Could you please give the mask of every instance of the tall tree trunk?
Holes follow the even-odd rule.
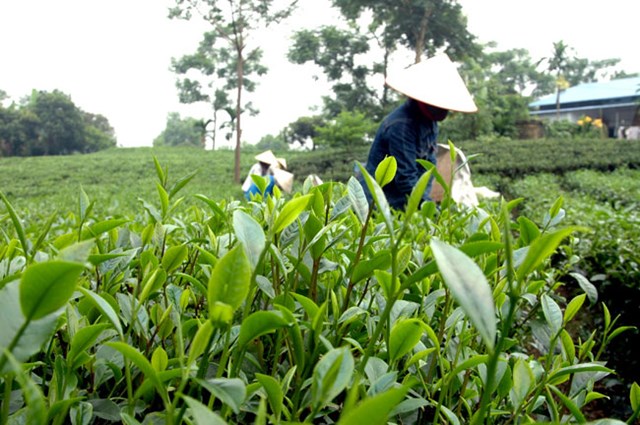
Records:
[[[241,136],[242,132],[241,123],[241,116],[242,112],[241,107],[241,100],[243,81],[243,61],[242,50],[238,49],[238,62],[237,66],[238,82],[237,92],[236,113],[236,137],[235,160],[234,178],[236,182],[241,183],[240,165],[241,151]]]
[[[429,3],[426,7],[423,15],[420,21],[420,24],[416,31],[415,63],[419,63],[425,50],[426,40],[426,35],[429,22],[431,16],[435,7],[431,2],[427,2]]]

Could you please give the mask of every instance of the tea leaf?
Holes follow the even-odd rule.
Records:
[[[213,332],[213,326],[211,321],[205,321],[198,329],[193,339],[189,349],[189,354],[187,364],[189,367],[193,365],[198,358],[203,354],[207,344]]]
[[[131,416],[126,413],[121,411],[120,414],[122,420],[125,425],[141,425],[141,423]],[[214,424],[216,423],[212,422],[210,423]]]
[[[492,291],[481,269],[465,254],[459,250],[434,238],[430,245],[438,267],[445,283],[449,288],[453,296],[478,331],[489,349],[493,351],[497,330],[495,307]]]
[[[535,382],[535,378],[532,371],[527,362],[521,359],[517,359],[513,367],[513,386],[510,392],[510,397],[515,407],[519,407],[527,397],[532,387]]]
[[[391,363],[400,358],[412,350],[420,340],[423,332],[422,322],[418,319],[404,319],[395,323],[391,331],[389,339],[389,359]]]
[[[382,250],[377,252],[376,252],[372,258],[368,260],[362,260],[355,265],[351,278],[351,281],[354,285],[364,279],[368,278],[373,274],[375,270],[387,270],[391,265],[391,255],[389,250]]]
[[[279,418],[281,413],[283,404],[284,396],[282,389],[279,382],[274,378],[270,376],[258,373],[255,374],[256,378],[260,383],[264,389],[267,395],[271,409],[275,416]]]
[[[255,268],[258,263],[261,253],[265,249],[266,239],[262,226],[252,217],[248,214],[240,210],[236,210],[233,214],[233,226],[237,239],[242,242],[248,258],[253,268]]]
[[[353,357],[348,349],[344,347],[329,350],[320,360],[316,365],[313,372],[311,394],[312,402],[315,409],[319,408],[328,404],[339,394],[346,388],[352,377],[354,370],[354,361]]]
[[[240,410],[240,406],[244,403],[246,396],[246,387],[243,381],[237,378],[214,378],[216,379],[202,380],[197,380],[198,384],[209,391],[213,395],[231,408],[237,414]]]
[[[283,317],[289,324],[287,331],[291,341],[295,363],[294,369],[297,368],[304,369],[307,357],[307,354],[305,350],[302,334],[297,320],[291,311],[287,307],[280,305],[276,305],[276,308],[282,313]]]
[[[233,313],[242,303],[245,299],[248,293],[251,279],[251,266],[241,243],[232,249],[223,257],[218,261],[213,270],[208,285],[208,297],[210,316],[212,320],[216,321],[220,320],[225,323],[230,323],[232,318]]]
[[[413,215],[420,205],[423,200],[423,196],[426,190],[428,184],[431,178],[432,170],[429,170],[421,175],[417,182],[414,186],[409,197],[405,211],[405,222],[408,223]]]
[[[17,234],[21,244],[23,252],[25,257],[29,257],[28,246],[27,241],[22,221],[13,207],[2,191],[0,191],[0,198],[5,204],[7,211],[8,212]]]
[[[387,424],[387,419],[390,413],[405,397],[410,388],[404,386],[399,388],[394,388],[370,398],[366,399],[354,408],[348,411],[339,418],[338,425],[359,425],[363,424],[372,425],[383,425]]]
[[[22,395],[27,406],[26,419],[26,424],[44,424],[47,416],[47,409],[44,396],[39,386],[30,378],[30,374],[26,373],[16,358],[9,353],[5,352],[4,355],[7,359],[14,376],[22,389]]]
[[[349,179],[347,183],[347,195],[351,205],[354,211],[360,222],[360,223],[364,223],[369,213],[369,205],[363,188],[359,181],[352,176]]]
[[[71,407],[69,414],[69,416],[73,425],[89,425],[91,420],[93,416],[93,406],[89,403],[85,401],[82,401]]]
[[[520,226],[519,230],[521,235],[519,237],[522,245],[530,245],[533,241],[539,237],[540,231],[534,222],[523,216],[518,218],[518,222]]]
[[[573,319],[578,312],[582,306],[586,297],[586,294],[582,294],[573,298],[566,307],[565,310],[563,320],[564,323],[567,323]]]
[[[166,397],[166,391],[156,372],[149,361],[135,348],[123,342],[107,342],[105,345],[109,346],[120,352],[125,357],[138,367],[145,377],[150,380],[157,392],[162,398]]]
[[[184,187],[194,178],[198,171],[194,171],[177,180],[171,187],[169,191],[169,197],[172,198]]]
[[[99,295],[85,288],[79,287],[79,291],[92,302],[95,306],[111,323],[119,334],[123,337],[123,331],[121,323],[117,314],[111,305],[103,298]]]
[[[165,170],[163,170],[156,156],[154,154],[153,158],[154,164],[158,178],[161,184],[165,185],[167,178],[167,174]]]
[[[187,246],[183,244],[183,245],[174,246],[167,249],[161,261],[162,266],[164,270],[168,273],[170,273],[178,268],[186,259],[188,255],[188,250]]]
[[[163,270],[158,268],[153,271],[152,273],[145,277],[145,278],[141,284],[142,286],[142,290],[139,296],[140,303],[142,303],[152,294],[161,289],[166,281],[167,277],[167,272]]]
[[[323,227],[323,225],[319,218],[318,219],[314,213],[308,214],[308,216],[303,228],[306,240],[309,246],[309,251],[313,259],[316,260],[321,257],[326,247],[326,237],[325,233],[329,230],[329,227]]]
[[[392,181],[395,176],[397,169],[397,162],[394,156],[387,156],[379,163],[375,171],[375,175],[376,181],[381,188],[385,186]]]
[[[517,273],[518,280],[522,280],[536,269],[542,262],[553,254],[563,240],[572,233],[580,229],[579,227],[568,227],[551,233],[545,234],[533,241],[526,253],[526,256],[518,268]]]
[[[587,278],[580,274],[575,272],[568,273],[577,280],[580,287],[586,294],[590,301],[591,305],[596,305],[598,298],[598,293],[597,289]]]
[[[25,322],[25,319],[21,311],[19,299],[19,282],[16,280],[5,285],[0,291],[0,342],[0,359],[2,359],[4,351],[13,343],[14,347],[10,352],[18,361],[25,361],[39,350],[54,332],[60,312],[49,315],[39,320],[33,321],[19,334],[21,329]],[[0,366],[0,374],[7,370]]]
[[[192,416],[194,421],[197,425],[225,425],[227,424],[219,415],[214,412],[206,405],[195,399],[185,395],[182,395],[183,399],[185,400],[191,411]]]
[[[372,178],[362,164],[358,163],[358,166],[362,175],[371,194],[375,204],[378,208],[378,209],[382,214],[390,236],[393,234],[394,230],[392,213],[385,195],[378,183]]]
[[[20,287],[20,303],[23,314],[27,320],[36,320],[56,311],[67,303],[76,288],[78,279],[84,269],[84,264],[60,261],[51,261],[47,262],[34,264],[27,268],[22,277]]]
[[[273,233],[279,233],[296,220],[300,214],[307,206],[310,200],[313,195],[304,195],[291,200],[286,203],[278,215],[273,226]]]
[[[546,320],[553,334],[556,335],[560,330],[562,326],[562,312],[560,308],[556,302],[552,298],[545,294],[541,298],[542,309]]]
[[[635,382],[631,385],[630,394],[630,401],[632,408],[633,411],[638,411],[639,408],[640,410],[640,385],[637,385],[639,384]]]
[[[571,413],[577,422],[578,423],[586,423],[586,419],[580,410],[577,404],[568,397],[561,392],[558,388],[553,385],[549,385],[548,388],[559,398],[562,403]]]
[[[290,294],[300,303],[310,319],[315,318],[319,310],[319,308],[315,302],[309,298],[303,295],[295,293]]]
[[[90,348],[98,337],[105,329],[109,327],[109,324],[96,324],[84,327],[77,331],[72,340],[69,351],[66,358],[68,366],[72,369],[76,368],[75,362],[78,356]]]
[[[561,382],[561,378],[574,373],[591,372],[614,373],[612,369],[607,368],[597,363],[584,363],[580,364],[569,366],[554,370],[550,374],[548,378],[548,383],[554,384],[557,382]]]
[[[119,227],[130,221],[127,219],[111,219],[95,223],[89,226],[87,226],[83,229],[81,239],[84,240],[98,236],[111,230]]]
[[[563,348],[564,355],[566,360],[573,363],[575,356],[575,346],[573,341],[569,333],[564,329],[560,333],[560,337]]]
[[[242,321],[240,332],[238,338],[238,343],[239,347],[243,347],[256,338],[260,336],[274,331],[277,329],[287,326],[288,322],[284,319],[280,313],[272,311],[257,311],[252,314]]]
[[[156,182],[156,186],[160,201],[161,209],[163,218],[166,217],[168,211],[169,201],[169,196],[167,192],[163,186],[160,183]]]
[[[168,356],[165,350],[159,345],[153,352],[151,360],[151,364],[154,370],[158,372],[161,372],[167,369],[168,363]]]

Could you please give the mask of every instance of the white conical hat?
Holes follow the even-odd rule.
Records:
[[[254,157],[257,161],[264,163],[281,168],[286,169],[287,167],[286,160],[283,158],[277,158],[270,149],[259,154]]]
[[[282,169],[276,168],[272,168],[274,178],[279,187],[287,193],[291,193],[293,186],[294,176],[295,175],[291,173]]]
[[[389,86],[411,98],[444,109],[462,112],[476,112],[477,108],[472,97],[469,92],[456,67],[446,54],[442,54],[433,57],[387,76],[386,82]]]
[[[255,156],[255,158],[257,161],[271,165],[277,163],[277,159],[271,150],[267,150]]]

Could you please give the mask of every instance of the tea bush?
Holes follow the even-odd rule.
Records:
[[[314,187],[307,183],[288,200],[277,189],[274,197],[243,202],[231,199],[221,201],[195,193],[195,204],[180,210],[183,178],[173,182],[156,160],[157,198],[143,200],[144,213],[131,218],[104,218],[94,214],[94,203],[84,190],[79,193],[76,210],[32,228],[4,193],[0,249],[0,379],[0,423],[161,423],[172,424],[273,423],[443,423],[502,424],[587,422],[589,405],[606,395],[595,387],[602,378],[614,373],[602,355],[610,342],[630,330],[597,301],[597,290],[588,278],[574,271],[579,258],[558,265],[552,256],[570,248],[585,228],[563,225],[560,203],[553,203],[543,228],[524,216],[511,218],[517,201],[467,211],[446,200],[438,208],[432,203],[418,204],[432,170],[423,174],[403,213],[390,210],[380,188],[394,176],[395,162],[388,158],[373,176],[365,175],[376,204],[370,207],[358,182],[330,182]],[[573,333],[572,322],[584,307],[598,304],[604,327]],[[640,385],[631,386],[628,417],[606,420],[609,424],[632,423],[640,413]],[[557,290],[564,285],[580,288],[579,294],[567,299]]]

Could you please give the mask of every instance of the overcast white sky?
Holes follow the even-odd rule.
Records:
[[[51,91],[57,89],[69,95],[77,106],[88,112],[105,115],[115,129],[120,147],[151,146],[153,139],[164,129],[168,112],[179,112],[183,116],[203,117],[210,111],[208,107],[181,105],[178,101],[174,74],[169,71],[171,58],[194,52],[204,29],[201,21],[187,22],[167,19],[167,10],[173,0],[0,0],[0,88],[17,101],[34,89]],[[591,60],[621,58],[621,69],[631,73],[640,71],[637,28],[640,21],[640,0],[609,0],[605,2],[585,0],[458,0],[468,18],[470,31],[483,42],[496,41],[499,49],[526,48],[534,60],[550,54],[553,42],[562,40],[580,56]],[[297,28],[312,28],[321,23],[331,23],[333,15],[328,12],[328,0],[300,0],[301,8],[292,20],[260,37],[260,41],[269,41],[262,45],[270,72],[262,79],[256,92],[247,96],[261,112],[257,117],[243,117],[243,140],[256,144],[264,134],[277,134],[283,127],[300,116],[309,114],[309,108],[320,103],[320,97],[326,93],[327,86],[313,78],[314,68],[290,64],[285,59],[291,31]]]

